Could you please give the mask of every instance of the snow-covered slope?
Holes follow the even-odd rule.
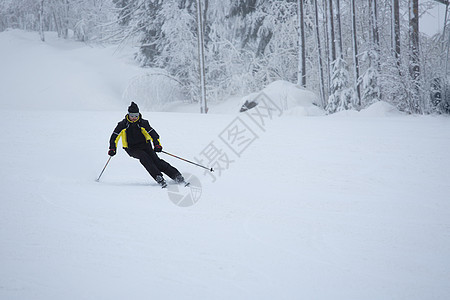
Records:
[[[0,92],[1,100],[0,104],[2,109],[49,110],[101,110],[107,108],[120,109],[121,97],[131,78],[145,72],[131,62],[131,58],[124,56],[130,53],[115,53],[116,47],[90,47],[85,44],[56,39],[56,33],[47,33],[47,42],[43,44],[35,34],[16,30],[12,30],[1,33],[0,38],[1,71],[0,76],[1,91]]]
[[[50,38],[44,45],[31,33],[9,31],[0,33],[0,99],[2,138],[0,142],[0,299],[359,299],[448,299],[450,295],[450,227],[449,176],[450,120],[445,117],[400,115],[382,102],[362,113],[307,117],[303,113],[275,114],[270,118],[236,112],[240,98],[217,107],[218,114],[202,115],[182,112],[194,109],[185,105],[173,107],[173,112],[142,112],[160,134],[164,150],[215,168],[214,173],[165,155],[160,155],[190,177],[196,190],[178,190],[172,183],[168,190],[160,189],[149,177],[137,161],[130,159],[122,149],[110,162],[99,183],[95,181],[107,160],[108,138],[117,121],[122,118],[128,105],[120,99],[129,79],[141,72],[123,53],[112,54],[114,48],[97,48]],[[174,195],[192,195],[196,205],[182,207],[174,204]]]

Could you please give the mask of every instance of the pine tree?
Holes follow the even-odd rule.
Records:
[[[378,63],[379,59],[378,56],[378,52],[372,49],[365,52],[362,58],[363,61],[367,61],[369,66],[365,72],[362,76],[362,94],[361,98],[362,106],[366,107],[378,101],[380,97],[380,91],[378,81],[379,76],[378,67]]]
[[[349,75],[347,69],[346,63],[341,57],[337,57],[337,59],[333,63],[332,69],[336,71],[332,74],[331,82],[331,86],[332,94],[330,95],[326,109],[328,113],[333,113],[344,110],[349,110],[354,108],[353,104],[356,100],[356,95],[354,89],[350,87],[349,79]]]

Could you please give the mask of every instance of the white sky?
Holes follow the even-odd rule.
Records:
[[[429,0],[420,0],[418,4],[423,4],[431,2],[435,4],[435,7],[423,15],[420,20],[419,27],[420,31],[425,33],[431,36],[439,32],[443,29],[445,14],[445,10],[446,6],[435,1]]]

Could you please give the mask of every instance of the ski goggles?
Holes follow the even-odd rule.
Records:
[[[130,113],[128,114],[130,118],[135,118],[139,117],[139,113]]]

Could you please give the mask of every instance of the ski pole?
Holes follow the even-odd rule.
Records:
[[[112,157],[113,156],[110,156],[105,165],[98,178],[98,179],[95,180],[98,182],[103,173],[107,166],[109,162]]]
[[[172,154],[165,151],[160,151],[166,154],[174,157],[187,162],[203,168],[209,170],[210,172],[214,172],[213,168],[209,168],[196,163],[180,157]]]

